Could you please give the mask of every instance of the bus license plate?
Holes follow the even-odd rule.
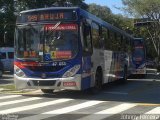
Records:
[[[65,87],[69,86],[68,87],[72,86],[76,86],[76,82],[63,82],[63,86],[67,86]]]

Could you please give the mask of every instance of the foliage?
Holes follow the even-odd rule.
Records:
[[[3,46],[13,46],[14,44],[14,33],[16,17],[16,14],[23,10],[39,8],[48,7],[54,6],[52,5],[57,1],[59,1],[61,3],[65,2],[67,0],[0,0],[0,22],[1,20],[0,27],[0,47]],[[80,6],[84,8],[88,7],[82,2],[85,0],[70,0],[73,4],[74,5]]]
[[[63,3],[67,1],[65,0],[17,0],[17,6],[18,6],[17,10],[20,11],[28,9],[42,8],[47,7],[53,7],[55,4],[56,2],[56,6],[58,3],[58,5],[62,6],[65,4]],[[84,0],[69,0],[73,5],[74,6],[78,6],[79,5],[80,6],[82,4]]]
[[[125,17],[120,14],[116,14],[116,15],[111,12],[110,8],[109,8],[106,6],[102,6],[94,4],[90,4],[88,10],[90,12],[96,16],[99,17],[105,21],[106,21],[111,24],[121,29],[126,30],[126,32],[131,32],[130,30],[131,30],[133,29],[132,23],[132,19],[128,18]],[[129,29],[130,27],[130,29],[129,31],[128,27]]]
[[[160,28],[160,21],[159,23],[160,15],[160,0],[122,0],[125,7],[123,9],[129,13],[131,15],[135,17],[144,18],[149,18],[151,22],[150,22],[148,26],[144,26],[140,29],[141,28],[138,28],[139,33],[143,33],[140,35],[142,35],[146,38],[148,38],[147,44],[152,42],[152,47],[156,50],[152,50],[152,51],[156,51],[156,53],[160,61]],[[147,47],[151,49],[151,44]],[[152,53],[151,53],[149,54],[154,54]]]
[[[13,33],[15,26],[15,22],[14,7],[14,1],[12,0],[1,0],[0,3],[0,22],[1,20],[0,27],[0,44],[1,42],[0,46],[2,46],[5,42],[8,43],[8,47],[9,46],[13,45],[14,31]],[[4,39],[5,37],[5,41]]]

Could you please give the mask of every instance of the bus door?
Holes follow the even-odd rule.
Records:
[[[86,22],[85,22],[81,24],[81,29],[82,27],[81,31],[82,47],[82,76],[81,89],[85,89],[90,88],[92,83],[91,84],[92,75],[91,77],[92,73],[91,75],[92,71],[91,73],[92,65],[91,57],[92,53],[92,46],[91,33],[91,29],[90,25]]]

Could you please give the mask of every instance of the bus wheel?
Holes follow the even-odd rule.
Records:
[[[41,89],[41,90],[43,93],[52,94],[54,90],[55,89]]]
[[[101,90],[102,88],[102,72],[103,71],[99,70],[96,72],[95,81],[95,89]]]
[[[102,84],[103,74],[101,69],[100,69],[96,71],[95,80],[95,84],[93,88],[92,89],[92,93],[94,94],[99,93],[102,89]]]

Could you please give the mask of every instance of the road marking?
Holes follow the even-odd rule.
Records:
[[[157,107],[145,113],[146,114],[158,114],[156,115],[160,114],[160,107]]]
[[[1,102],[0,105],[1,106],[13,104],[18,103],[26,102],[36,100],[43,99],[39,97],[32,97],[34,98],[29,98],[25,99],[17,100],[5,102]]]
[[[156,120],[160,118],[160,107],[157,107],[145,113],[134,118],[133,120],[142,120],[142,118],[144,118],[148,120],[153,119],[151,120]]]
[[[28,117],[26,117],[18,120],[26,120],[30,119],[34,120],[45,119],[51,117],[57,116],[58,115],[67,113],[77,110],[84,108],[90,107],[94,105],[100,104],[101,103],[105,101],[89,101],[75,105],[59,109],[51,111],[46,112],[41,114]]]
[[[98,120],[106,118],[115,115],[113,114],[117,114],[121,112],[136,106],[136,104],[126,103],[122,103],[124,104],[121,104],[117,106],[104,110],[100,111],[86,117],[84,117],[77,120],[90,120],[94,119]]]
[[[18,107],[4,110],[0,111],[0,114],[7,114],[19,112],[27,110],[36,109],[34,108],[39,108],[47,106],[56,104],[65,102],[73,100],[74,99],[60,99],[56,100],[47,102],[40,103],[31,105]]]
[[[8,96],[0,96],[0,100],[5,99],[11,98],[20,97],[22,95],[10,95]]]
[[[120,92],[102,92],[105,93],[109,94],[107,93],[112,94],[117,94],[124,95],[128,95],[128,93]]]

